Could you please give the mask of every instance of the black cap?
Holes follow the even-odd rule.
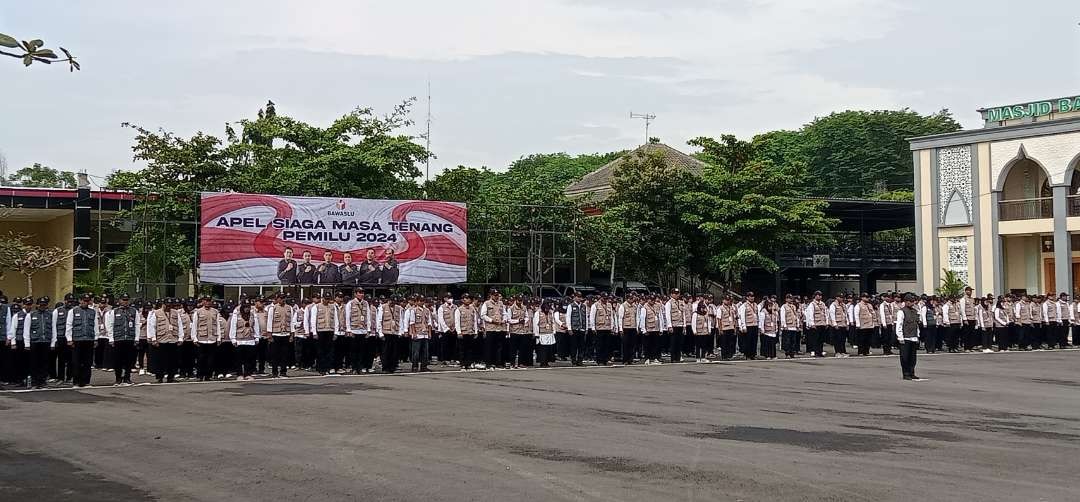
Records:
[[[23,298],[21,303],[24,305],[29,305],[33,304],[33,298],[31,297],[27,297]]]
[[[51,303],[51,299],[47,296],[41,296],[37,301],[37,305],[48,305]]]
[[[129,294],[125,293],[124,293],[120,295],[118,299],[121,300],[129,300],[131,299]]]
[[[73,301],[76,299],[74,294],[72,293],[66,293],[64,297],[64,301],[67,302]]]

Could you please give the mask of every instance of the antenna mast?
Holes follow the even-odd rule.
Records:
[[[647,145],[649,142],[649,129],[652,120],[656,119],[656,115],[649,113],[639,114],[631,111],[630,114],[630,118],[635,119],[643,119],[645,123],[645,144]]]
[[[431,150],[430,152],[431,144],[430,138],[431,132],[431,89],[430,78],[427,83],[427,106],[426,129],[425,140],[426,138],[426,144],[425,148],[427,152],[425,160],[425,181],[430,181],[430,166]]]

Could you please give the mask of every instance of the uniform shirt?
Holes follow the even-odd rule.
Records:
[[[588,318],[587,329],[606,331],[611,331],[616,324],[615,312],[607,302],[600,301],[593,304],[590,309]]]
[[[779,311],[774,312],[769,310],[767,306],[764,305],[759,309],[758,314],[759,323],[758,325],[760,333],[766,335],[766,336],[775,338],[777,335],[779,324]]]
[[[344,325],[348,332],[357,335],[365,335],[372,331],[370,327],[372,320],[372,310],[369,303],[365,300],[361,301],[353,297],[346,305],[344,311]]]
[[[745,332],[748,327],[757,327],[759,324],[758,314],[760,307],[755,303],[747,302],[743,302],[738,305],[737,314],[738,324],[739,330]]]
[[[913,323],[909,324],[913,326],[914,333],[907,336],[905,336],[904,331],[905,324],[907,321],[905,314],[905,309],[901,309],[896,312],[895,327],[894,332],[898,340],[902,342],[907,341],[912,341],[917,342],[919,338],[919,326],[917,320]],[[914,315],[914,309],[911,309],[912,314]]]
[[[786,303],[781,306],[779,319],[780,323],[780,329],[784,331],[797,331],[799,328],[799,316],[797,313],[798,305]]]
[[[853,310],[854,323],[857,329],[873,329],[874,309],[870,303],[860,301],[855,306]]]
[[[68,314],[65,328],[66,338],[69,341],[74,341],[75,333],[73,333],[73,321],[75,317],[80,316],[84,318],[92,311],[96,317],[96,309],[92,307],[84,308],[80,306],[75,306]],[[91,321],[93,336],[94,340],[99,337],[99,323],[95,321]],[[10,327],[13,320],[9,319],[8,323]]]
[[[807,328],[825,327],[828,325],[826,307],[824,303],[815,299],[808,304],[803,311],[805,324]]]
[[[387,304],[382,304],[377,308],[376,315],[376,322],[377,332],[380,337],[388,335],[401,335],[404,329],[405,323],[401,322],[402,320],[400,306]],[[388,329],[384,325],[384,319],[390,322],[390,327],[395,327],[394,323],[396,323],[396,329]]]
[[[267,322],[266,331],[274,335],[280,336],[289,334],[292,329],[295,313],[293,309],[287,305],[270,304],[267,308]]]
[[[340,271],[337,265],[329,262],[324,262],[317,267],[316,275],[316,279],[319,284],[326,284],[335,285],[341,283],[342,279]]]
[[[307,262],[303,262],[298,265],[297,272],[297,282],[300,284],[314,284],[316,281],[316,267],[313,263]]]
[[[454,309],[454,331],[460,335],[475,335],[479,330],[479,316],[474,305],[468,304]]]
[[[199,343],[206,344],[215,343],[223,337],[222,327],[218,320],[221,315],[218,311],[211,308],[197,308],[191,315],[189,336],[191,340]],[[206,333],[199,333],[200,329],[200,322],[205,322],[206,326]]]
[[[436,314],[437,329],[439,332],[446,333],[456,330],[455,325],[456,312],[457,308],[452,302],[448,303],[445,302],[438,306]]]
[[[425,314],[426,309],[421,306],[410,306],[405,309],[402,320],[402,325],[406,327],[404,331],[409,337],[416,339],[426,339],[430,338],[428,332],[425,328],[426,319]]]
[[[308,310],[308,325],[310,333],[316,333],[323,331],[338,332],[340,323],[339,320],[339,310],[335,304],[320,304],[313,304]],[[322,324],[319,323],[321,313],[326,316]]]
[[[685,316],[684,303],[682,300],[669,299],[664,305],[663,313],[668,330],[677,327],[685,327],[689,319]]]
[[[229,337],[237,346],[253,346],[257,344],[261,328],[258,317],[252,312],[247,321],[243,320],[241,315],[237,314],[230,317],[229,326]]]
[[[175,335],[177,338],[176,342],[179,342],[185,330],[184,317],[183,312],[179,310],[170,310],[166,312],[162,309],[158,309],[150,312],[147,318],[147,339],[152,342],[157,341],[158,335],[157,328],[159,315],[165,315],[169,318],[162,321],[170,323],[175,326]]]
[[[828,306],[828,319],[831,326],[837,328],[846,328],[848,324],[848,317],[846,311],[846,306],[840,300],[834,300],[834,302]]]
[[[110,343],[114,342],[115,319],[116,309],[110,309],[105,316],[105,325],[107,338]],[[142,317],[141,311],[135,309],[135,314],[131,328],[134,330],[134,340],[138,341],[141,335]]]
[[[496,332],[508,331],[507,322],[509,319],[509,314],[502,302],[497,302],[492,300],[488,300],[481,305],[479,315],[484,324],[485,331]]]

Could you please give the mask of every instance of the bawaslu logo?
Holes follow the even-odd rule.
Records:
[[[356,212],[352,211],[345,211],[346,205],[346,201],[343,199],[339,199],[336,204],[337,210],[331,210],[326,213],[330,216],[343,216],[354,217]]]

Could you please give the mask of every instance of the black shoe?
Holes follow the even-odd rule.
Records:
[[[164,379],[162,378],[156,378],[156,383],[163,383]]]
[[[175,381],[174,377],[171,377],[171,376],[167,378],[166,383],[175,383]]]
[[[905,375],[904,377],[903,375],[903,380],[913,380],[914,378],[915,377]]]

